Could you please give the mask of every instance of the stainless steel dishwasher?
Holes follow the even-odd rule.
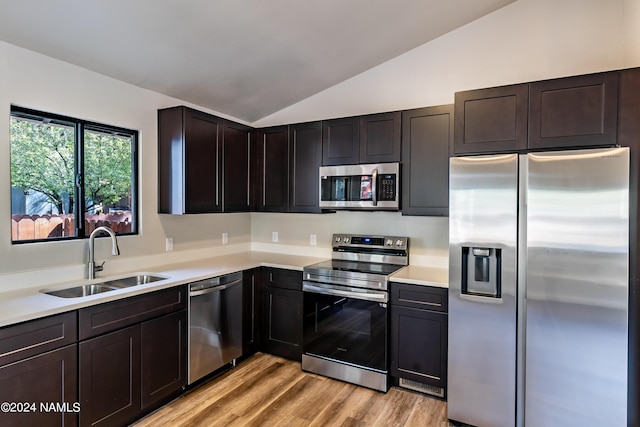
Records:
[[[242,272],[231,274],[195,282],[190,284],[189,310],[189,362],[188,383],[191,384],[197,380],[231,362],[235,363],[235,359],[242,355]]]

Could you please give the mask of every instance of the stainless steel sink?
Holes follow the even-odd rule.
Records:
[[[112,291],[117,289],[117,288],[100,283],[94,284],[81,285],[69,288],[58,290],[44,292],[50,295],[65,298],[74,298],[87,296]]]
[[[147,274],[139,275],[106,281],[103,283],[108,286],[112,286],[116,288],[123,288],[145,284],[154,282],[166,279],[166,277]]]
[[[75,298],[87,296],[145,284],[167,279],[169,277],[149,274],[137,274],[137,275],[121,278],[108,280],[103,282],[79,285],[63,289],[55,290],[43,290],[39,292],[62,298]]]

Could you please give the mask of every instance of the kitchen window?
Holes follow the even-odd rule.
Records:
[[[11,144],[11,207],[12,243],[18,243],[85,238],[98,226],[106,225],[114,230],[118,235],[137,234],[137,131],[12,106],[10,122]]]

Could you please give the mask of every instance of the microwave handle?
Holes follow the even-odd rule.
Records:
[[[377,178],[378,172],[377,168],[372,170],[372,200],[373,206],[377,206]]]

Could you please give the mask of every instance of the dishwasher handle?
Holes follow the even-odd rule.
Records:
[[[190,291],[189,296],[192,297],[196,296],[203,295],[224,290],[242,283],[242,279],[239,279],[232,282],[221,285],[214,286],[198,290],[194,290]]]

